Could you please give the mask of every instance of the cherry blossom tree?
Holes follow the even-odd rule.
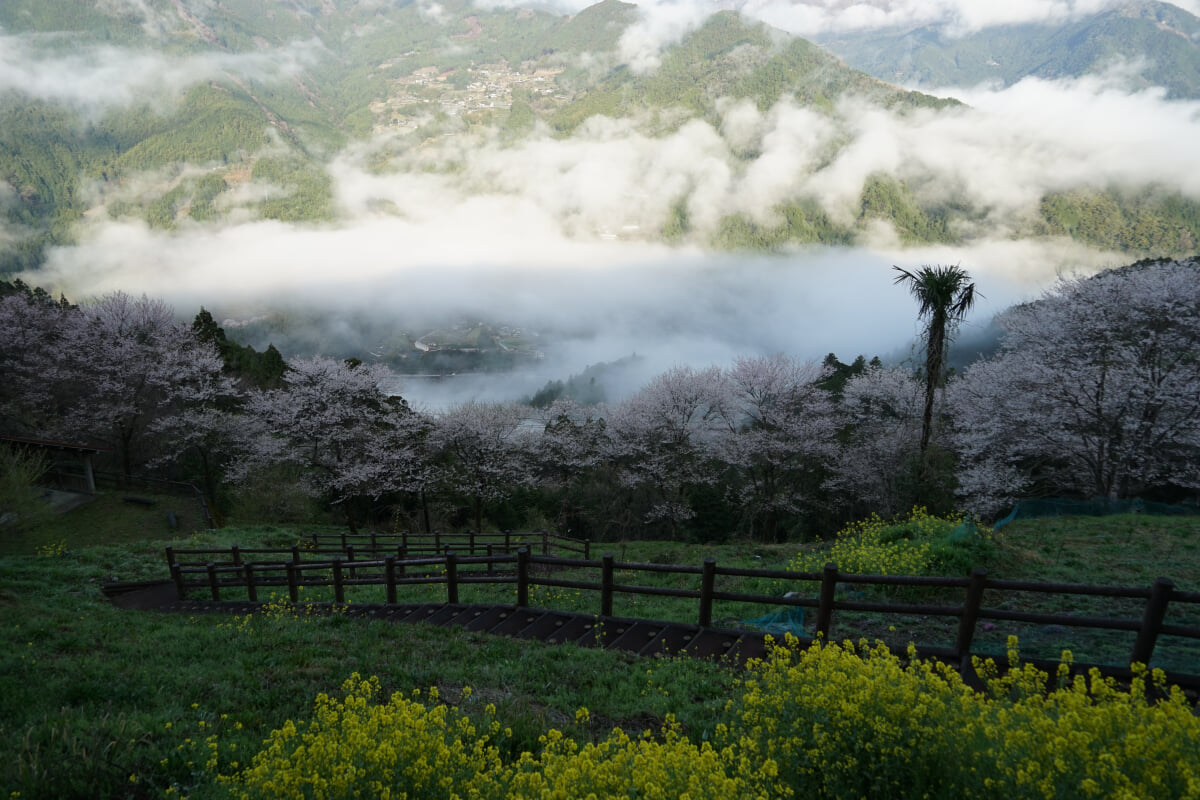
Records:
[[[429,495],[436,485],[441,473],[437,461],[438,442],[435,436],[436,426],[433,417],[411,410],[407,404],[397,397],[389,400],[386,423],[375,437],[371,438],[363,460],[361,482],[370,497],[378,499],[386,494],[400,493],[415,498],[419,506],[425,532],[432,532]]]
[[[78,314],[67,314],[52,372],[60,393],[61,414],[53,424],[56,434],[84,441],[99,440],[115,448],[126,478],[153,455],[147,446],[153,421],[211,401],[227,388],[221,377],[222,360],[213,346],[200,342],[186,325],[176,320],[173,309],[161,300],[116,292],[80,309]]]
[[[43,295],[15,292],[0,298],[0,376],[0,425],[7,431],[16,435],[44,435],[54,424],[60,410],[59,391],[64,365],[62,355],[65,332],[79,314],[77,309],[57,305]]]
[[[731,397],[726,409],[729,432],[725,439],[725,461],[739,469],[744,481],[737,500],[759,523],[765,541],[779,541],[779,523],[785,515],[801,513],[814,499],[821,482],[821,473],[835,453],[834,405],[827,392],[817,386],[826,373],[821,366],[813,362],[802,363],[778,354],[770,357],[739,358],[724,377]]]
[[[482,530],[484,505],[508,497],[516,487],[528,484],[531,479],[526,440],[531,431],[525,425],[525,410],[519,405],[469,402],[454,407],[436,418],[433,437],[443,455],[441,479],[443,484],[455,492],[471,499],[475,530]]]
[[[538,417],[543,429],[530,443],[530,454],[537,480],[543,488],[560,493],[559,527],[565,533],[573,513],[571,502],[572,490],[583,483],[595,480],[597,467],[605,461],[604,457],[611,447],[602,407],[584,407],[569,399],[559,399],[550,404]]]
[[[362,497],[377,497],[394,481],[394,463],[377,458],[381,440],[395,441],[400,420],[408,411],[399,399],[389,397],[381,388],[392,376],[385,367],[318,357],[290,361],[282,388],[250,393],[245,403],[245,414],[258,423],[232,473],[237,477],[263,465],[292,463],[304,469],[305,486],[313,496],[329,498],[333,504],[342,506],[352,531],[358,529],[352,504]]]
[[[959,478],[964,493],[977,505],[992,509],[1030,487],[1049,492],[1068,492],[1114,498],[1135,496],[1153,487],[1200,488],[1200,260],[1140,263],[1087,278],[1063,279],[1039,300],[1009,310],[999,320],[1006,333],[998,355],[971,367],[953,389],[951,403],[955,416],[955,439],[962,465]]]
[[[892,516],[906,510],[913,498],[909,488],[920,450],[924,401],[923,385],[905,368],[874,366],[848,380],[843,388],[840,410],[845,428],[830,487],[867,510]]]
[[[729,392],[722,370],[716,367],[702,369],[675,367],[653,379],[635,395],[611,409],[607,421],[613,444],[613,457],[620,461],[627,483],[649,487],[654,497],[643,522],[666,524],[672,536],[677,537],[679,524],[692,518],[695,514],[688,501],[688,489],[713,484],[719,479],[720,469],[716,462],[721,452],[720,444],[729,427]]]

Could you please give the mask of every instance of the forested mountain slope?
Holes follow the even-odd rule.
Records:
[[[930,191],[938,180],[913,169],[873,169],[835,209],[809,182],[812,173],[854,156],[852,145],[863,129],[861,107],[883,109],[893,119],[923,121],[961,112],[958,102],[904,90],[857,71],[811,43],[731,12],[722,12],[648,54],[629,52],[641,9],[611,0],[566,17],[528,8],[484,9],[456,0],[431,6],[347,0],[234,0],[213,4],[190,0],[84,3],[73,0],[8,0],[0,5],[0,274],[38,268],[51,248],[78,243],[84,223],[139,221],[155,232],[267,219],[289,224],[336,223],[350,213],[339,201],[336,163],[369,142],[369,168],[376,174],[468,175],[467,156],[446,157],[435,144],[463,136],[518,150],[538,141],[575,138],[596,115],[622,121],[622,131],[654,139],[676,135],[691,121],[701,121],[725,139],[722,169],[737,179],[763,168],[765,140],[738,136],[736,122],[752,107],[764,119],[802,109],[815,142],[792,185],[748,200],[724,201],[699,220],[694,186],[682,186],[668,209],[646,214],[621,235],[721,249],[772,249],[799,243],[848,244],[888,224],[902,244],[957,243],[977,234],[991,209],[952,191]],[[1049,193],[1005,227],[1004,236],[1070,236],[1091,246],[1148,256],[1191,252],[1200,233],[1200,205],[1169,187],[1147,184],[1134,191],[1101,183]],[[487,193],[504,190],[467,175],[458,191]],[[1155,25],[1189,30],[1175,17]]]
[[[1151,0],[1137,0],[1061,25],[1029,24],[998,26],[963,35],[955,35],[938,26],[834,35],[821,42],[851,65],[886,80],[934,91],[940,88],[998,81],[1009,86],[1028,76],[1050,79],[1081,76],[1123,66],[1136,73],[1135,85],[1165,87],[1170,97],[1200,99],[1200,19],[1175,5]]]

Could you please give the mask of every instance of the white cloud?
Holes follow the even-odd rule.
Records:
[[[139,103],[168,101],[187,87],[228,74],[267,81],[281,80],[298,72],[319,57],[321,46],[318,42],[299,42],[280,49],[249,54],[209,54],[180,56],[146,50],[134,50],[109,46],[90,46],[63,50],[56,41],[53,47],[41,46],[37,38],[0,34],[0,93],[11,92],[38,100],[68,105],[92,117],[109,109]]]
[[[1119,73],[1070,81],[1026,80],[1007,89],[971,88],[954,93],[970,105],[948,110],[888,111],[859,98],[844,98],[828,115],[803,108],[787,97],[765,112],[748,102],[724,101],[715,124],[694,119],[663,135],[647,135],[634,120],[591,119],[566,139],[543,132],[514,145],[464,130],[433,139],[395,135],[352,146],[329,164],[340,219],[321,226],[290,225],[251,218],[262,187],[247,183],[218,197],[218,207],[237,210],[218,225],[185,225],[171,234],[96,213],[81,224],[79,245],[52,249],[45,270],[25,278],[76,300],[117,289],[167,296],[180,310],[302,302],[392,318],[476,313],[559,330],[552,360],[528,381],[563,376],[588,364],[639,352],[653,371],[678,363],[726,363],[736,354],[783,351],[804,357],[888,353],[915,334],[911,302],[889,282],[891,264],[959,263],[972,272],[988,300],[979,314],[998,310],[1070,269],[1094,270],[1129,260],[1063,240],[1014,241],[1011,236],[1045,193],[1080,187],[1160,185],[1200,200],[1200,102],[1166,100],[1161,90],[1130,91]],[[854,218],[864,182],[878,171],[906,180],[929,202],[964,200],[982,211],[959,247],[902,248],[886,224],[864,232],[856,249],[810,249],[779,257],[719,255],[652,243],[675,206],[682,203],[699,244],[731,213],[771,223],[774,205],[795,198],[809,198],[846,223]],[[312,53],[300,45],[291,59],[282,53],[176,62],[155,55],[103,50],[55,56],[35,67],[30,44],[0,36],[0,88],[99,110],[229,69],[282,76]],[[655,45],[692,25],[689,7],[673,2],[629,52],[653,60]],[[896,2],[883,13],[917,13],[921,4]],[[391,171],[373,168],[382,151],[392,155]],[[843,3],[850,15],[876,13]],[[0,192],[0,204],[16,202],[10,190]],[[175,177],[149,175],[145,185]],[[127,193],[143,187],[128,176]],[[958,5],[930,2],[943,12]]]
[[[677,204],[683,203],[698,244],[714,233],[723,217],[740,212],[769,225],[776,204],[809,197],[846,225],[853,221],[864,182],[878,172],[907,180],[926,202],[968,201],[982,213],[964,233],[969,245],[1006,239],[1033,214],[1045,193],[1085,187],[1158,185],[1200,200],[1200,102],[1165,101],[1158,91],[1123,93],[1096,77],[1065,82],[1027,80],[1005,90],[972,89],[962,93],[972,106],[942,111],[889,112],[862,100],[846,99],[826,117],[784,100],[763,114],[747,104],[727,103],[719,128],[697,119],[657,138],[639,132],[634,121],[594,118],[565,140],[544,133],[508,147],[490,136],[462,133],[422,142],[400,138],[378,140],[374,146],[396,153],[391,172],[372,169],[374,148],[361,145],[345,152],[329,166],[341,220],[319,229],[229,220],[223,225],[169,237],[95,214],[84,224],[81,245],[56,251],[50,275],[91,292],[151,282],[150,292],[181,285],[192,291],[231,286],[264,292],[278,283],[320,279],[332,265],[350,259],[340,276],[367,281],[398,268],[490,265],[603,270],[609,262],[668,257],[669,251],[651,243]],[[218,198],[221,208],[250,206],[261,198],[261,188],[249,183]],[[1013,271],[1051,276],[1062,264],[1059,254],[1045,263],[1013,265]],[[889,247],[896,239],[883,228],[865,232],[860,242]],[[171,176],[146,176],[146,185],[164,185]],[[130,180],[128,192],[143,184]]]
[[[952,35],[961,35],[998,25],[1029,23],[1058,24],[1100,12],[1123,4],[1123,0],[1007,0],[1000,2],[977,0],[746,0],[736,4],[743,13],[798,35],[811,37],[825,34],[891,28],[910,28],[929,25],[941,27]],[[1180,0],[1174,4],[1193,14],[1200,14],[1200,2],[1196,0]]]
[[[639,5],[639,19],[624,32],[618,44],[619,59],[636,73],[643,74],[657,69],[661,62],[661,54],[667,47],[680,41],[688,34],[702,25],[715,9],[708,3],[698,3],[693,0],[666,0],[647,4]]]
[[[1026,298],[1059,271],[1120,263],[1070,242],[980,242],[970,247],[868,250],[816,248],[784,257],[709,254],[619,242],[579,242],[546,234],[548,220],[483,200],[460,209],[453,219],[412,221],[389,217],[366,218],[337,227],[303,229],[266,221],[215,230],[190,229],[168,236],[135,223],[105,224],[77,248],[56,249],[40,277],[75,300],[119,288],[168,298],[185,315],[203,305],[223,315],[229,310],[311,305],[334,317],[341,314],[393,321],[399,328],[416,320],[473,316],[518,324],[542,332],[547,361],[512,384],[489,389],[515,396],[532,391],[546,380],[581,371],[587,364],[640,354],[643,378],[677,364],[728,364],[736,355],[784,352],[803,358],[887,354],[900,350],[916,333],[914,308],[905,291],[892,285],[891,264],[960,263],[974,274],[985,297],[973,318],[980,324],[1012,302]]]

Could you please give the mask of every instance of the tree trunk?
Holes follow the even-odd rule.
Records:
[[[927,345],[924,407],[920,451],[923,456],[926,451],[931,438],[934,401],[936,390],[940,382],[944,353],[946,320],[944,315],[935,311],[930,321]]]

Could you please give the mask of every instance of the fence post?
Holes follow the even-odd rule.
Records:
[[[375,560],[378,556],[377,541],[377,535],[375,531],[372,531],[370,535],[371,560]]]
[[[402,578],[406,574],[405,569],[404,562],[407,556],[406,547],[402,546],[398,548],[397,554],[399,563],[398,566],[399,574]]]
[[[401,531],[401,546],[404,551],[407,551],[408,547],[408,534],[407,530]]]
[[[584,560],[590,560],[590,539],[584,539]]]
[[[335,601],[337,603],[344,603],[345,594],[344,593],[343,572],[341,559],[333,559],[332,575]]]
[[[447,599],[449,604],[455,604],[459,603],[458,594],[457,565],[457,558],[454,550],[448,550],[445,557],[446,561]]]
[[[511,531],[507,529],[504,532],[504,550],[505,554],[511,554]]]
[[[293,561],[286,564],[286,569],[290,602],[294,604],[298,603],[299,579],[297,562]]]
[[[541,531],[542,547],[542,554],[545,556],[549,556],[550,553],[549,548],[549,536],[548,531]]]
[[[344,532],[340,534],[340,542],[343,552],[345,552],[347,545],[347,534]]]
[[[232,561],[234,566],[242,566],[242,559],[239,546],[234,544],[231,548]],[[240,571],[234,574],[240,575]]]
[[[827,563],[824,568],[822,574],[816,631],[817,636],[828,641],[832,619],[833,607],[836,585],[838,581],[838,570],[835,563]]]
[[[396,558],[393,556],[388,556],[385,561],[386,602],[389,604],[396,604],[397,600],[396,583]]]
[[[349,574],[351,578],[356,577],[356,569],[353,565],[354,557],[354,546],[349,544],[346,548],[347,558],[350,563],[349,570]]]
[[[1159,576],[1154,582],[1133,649],[1130,662],[1149,665],[1174,586],[1173,581]]]
[[[468,556],[475,556],[476,536],[476,531],[469,531],[469,549]]]
[[[527,548],[521,547],[517,553],[518,557],[517,562],[517,606],[523,608],[529,606],[529,553]]]
[[[244,570],[249,602],[257,602],[257,594],[254,576],[254,567],[253,563],[247,562],[244,566]]]
[[[702,579],[700,600],[699,626],[704,627],[710,627],[712,620],[713,594],[714,588],[716,563],[714,558],[710,557],[704,560],[702,570]]]
[[[487,572],[490,576],[494,574],[494,563],[492,560],[494,554],[493,549],[493,544],[489,542],[486,546],[486,554],[488,559],[487,564]]]
[[[212,562],[207,562],[206,567],[213,601],[220,601],[220,594],[215,564]]]
[[[291,549],[292,553],[292,561],[298,564],[301,560],[300,549],[298,545],[293,545]]]
[[[435,543],[433,556],[436,556],[442,554],[441,536],[439,531],[434,531],[434,543]]]
[[[171,563],[171,573],[174,580],[179,600],[186,600],[186,586],[183,575],[181,566],[177,563]]]
[[[984,589],[986,584],[987,572],[982,568],[976,567],[972,571],[968,585],[956,640],[955,649],[959,659],[960,674],[966,677],[971,665],[970,656],[970,650],[979,614]]]
[[[173,548],[170,546],[166,546],[165,550],[167,563],[169,568],[173,573],[173,568],[176,563]]]
[[[610,554],[605,554],[602,558],[602,579],[601,616],[609,617],[613,615],[614,573],[614,557]]]

